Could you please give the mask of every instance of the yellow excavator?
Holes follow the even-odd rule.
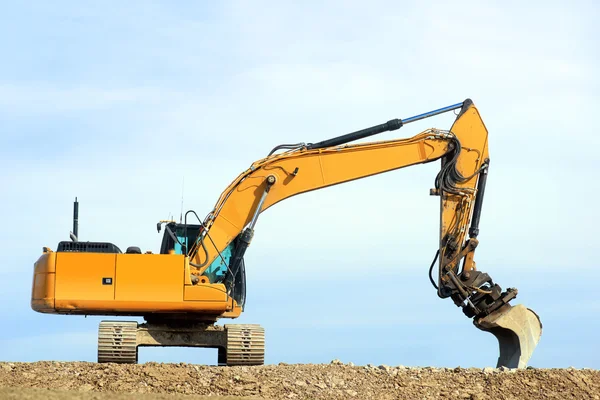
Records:
[[[413,165],[439,161],[441,165],[430,194],[440,197],[439,247],[429,270],[429,278],[440,298],[450,298],[479,329],[492,333],[499,341],[498,367],[525,368],[541,336],[542,326],[537,314],[522,305],[511,305],[518,292],[513,287],[503,290],[488,274],[477,269],[474,256],[478,243],[479,225],[490,162],[488,151],[488,132],[474,103],[468,98],[463,102],[405,119],[394,119],[382,124],[316,143],[283,144],[276,147],[264,158],[254,162],[231,183],[220,196],[213,210],[202,220],[192,209],[185,214],[185,221],[159,221],[157,230],[165,229],[159,254],[143,252],[137,247],[128,247],[124,253],[114,243],[81,241],[78,237],[78,201],[74,206],[74,226],[70,241],[61,241],[55,251],[46,247],[34,266],[31,306],[37,312],[59,314],[125,316],[144,317],[144,323],[116,320],[101,321],[98,331],[98,362],[137,363],[139,346],[176,346],[218,348],[218,365],[264,365],[265,340],[264,329],[258,324],[215,324],[220,318],[238,318],[244,309],[246,298],[246,279],[244,255],[251,242],[258,218],[266,209],[291,196]],[[396,130],[409,123],[453,110],[457,117],[449,130],[428,129],[410,138],[349,144],[354,141],[384,132]]]

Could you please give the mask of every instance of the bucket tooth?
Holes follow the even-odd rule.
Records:
[[[520,304],[515,306],[511,306],[507,304],[485,317],[474,320],[475,326],[484,331],[492,333],[498,340],[500,353],[497,364],[497,368],[504,366],[510,368],[525,368],[534,351],[540,340],[542,331],[542,324],[537,314],[530,309]]]

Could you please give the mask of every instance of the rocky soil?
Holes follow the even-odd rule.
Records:
[[[0,363],[0,399],[135,399],[143,392],[146,399],[215,399],[274,399],[474,399],[587,399],[600,400],[600,371],[587,369],[529,369],[525,370],[442,368],[410,368],[399,366],[356,366],[335,361],[324,365],[270,365],[258,367],[221,367],[185,364],[167,364],[149,363],[138,365],[102,364],[79,362]]]

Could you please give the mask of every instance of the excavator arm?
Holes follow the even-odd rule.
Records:
[[[513,307],[508,303],[516,297],[517,290],[510,288],[504,291],[485,273],[477,270],[473,255],[478,244],[479,224],[490,161],[488,153],[488,132],[474,104],[468,99],[461,103],[402,120],[396,119],[383,124],[317,143],[277,146],[267,157],[255,162],[234,180],[221,195],[212,211],[201,223],[202,228],[196,241],[189,246],[188,255],[195,274],[208,276],[212,281],[223,280],[233,296],[243,263],[243,257],[252,239],[255,225],[260,214],[278,202],[295,195],[410,166],[441,160],[441,167],[430,194],[440,196],[440,235],[439,248],[430,269],[430,279],[440,298],[451,298],[475,324],[479,329],[490,332],[498,338],[500,345],[500,355],[497,365],[514,368],[526,365],[541,335],[541,324],[536,314],[521,305]],[[452,110],[461,110],[450,130],[428,129],[411,138],[354,144],[347,143],[383,132],[398,129],[408,123]],[[226,271],[221,275],[214,275],[215,264],[225,265]],[[431,276],[437,259],[437,280]]]

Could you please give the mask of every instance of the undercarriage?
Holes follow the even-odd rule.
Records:
[[[218,349],[218,366],[224,366],[263,365],[265,344],[264,328],[256,324],[226,324],[222,326],[211,324],[171,324],[145,323],[139,324],[135,321],[102,321],[99,326],[98,335],[98,363],[115,363],[136,364],[138,360],[138,350],[140,346],[175,347],[190,347],[213,348]]]

